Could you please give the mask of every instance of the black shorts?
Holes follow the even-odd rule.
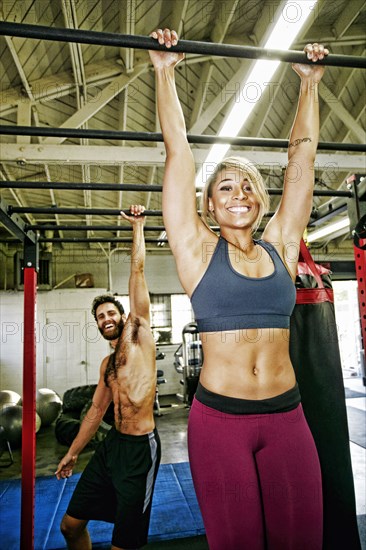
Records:
[[[112,544],[118,547],[136,549],[146,544],[148,533],[152,501],[153,491],[161,456],[160,440],[156,429],[149,434],[138,436],[122,434],[113,427],[100,444],[82,474],[73,494],[66,512],[69,516],[79,519],[88,520],[100,520],[114,523]]]

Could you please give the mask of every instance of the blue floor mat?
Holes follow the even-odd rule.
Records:
[[[149,542],[190,537],[204,534],[203,523],[194,491],[189,465],[186,461],[185,463],[160,465],[154,493],[149,534]],[[56,550],[65,548],[64,540],[58,528],[80,474],[77,474],[66,480],[57,480],[54,476],[40,477],[36,479],[35,518],[35,537],[34,550]],[[20,530],[21,480],[0,481],[0,548],[12,549],[19,548]],[[89,521],[89,531],[94,544],[110,543],[113,526],[105,522]]]

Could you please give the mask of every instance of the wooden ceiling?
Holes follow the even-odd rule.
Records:
[[[0,124],[149,132],[159,131],[156,114],[154,74],[146,52],[141,50],[0,36],[1,103],[0,108]],[[150,210],[161,211],[161,192],[149,191],[149,184],[161,185],[165,157],[163,144],[133,141],[26,137],[1,135],[0,140],[0,173],[2,181],[48,182],[50,188],[0,189],[1,199],[12,206],[124,209],[133,203],[142,203]],[[284,10],[284,3],[277,0],[8,0],[2,3],[1,19],[11,22],[146,36],[155,28],[174,27],[184,39],[262,47],[278,10]],[[177,71],[177,85],[189,133],[215,135],[222,124],[241,81],[251,66],[251,60],[193,55],[188,55]],[[321,86],[321,141],[357,143],[365,143],[365,71],[359,69],[328,67]],[[301,51],[306,43],[316,41],[324,42],[334,54],[365,56],[366,1],[360,0],[319,0],[292,49]],[[289,63],[281,63],[271,83],[257,95],[252,113],[240,132],[240,136],[288,139],[297,103],[298,80]],[[28,224],[54,224],[54,237],[102,237],[107,239],[127,236],[117,228],[102,232],[87,228],[99,224],[117,226],[124,223],[114,215],[105,216],[85,214],[72,215],[52,213],[22,213],[21,218]],[[345,190],[345,180],[352,173],[365,173],[365,157],[358,153],[319,151],[317,158],[316,189]],[[254,160],[264,174],[267,186],[281,188],[286,150],[236,147],[231,148]],[[51,188],[54,182],[136,183],[146,185],[146,191],[61,190]],[[348,230],[313,244],[343,257],[352,255],[352,241]],[[18,247],[5,224],[0,226],[1,246]],[[314,197],[314,206],[321,214],[327,211],[330,197]],[[208,146],[192,145],[196,159],[201,159]],[[148,219],[148,225],[162,226],[162,217],[156,216]],[[56,229],[61,226],[84,225],[84,231]],[[149,253],[161,253],[162,247],[150,243]],[[149,237],[158,239],[161,230],[149,232]],[[271,210],[275,209],[279,197],[272,197]],[[119,245],[103,243],[105,249]],[[79,246],[96,247],[95,242]]]

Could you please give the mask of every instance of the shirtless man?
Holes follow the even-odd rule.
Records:
[[[112,296],[106,295],[98,297],[93,302],[92,311],[101,333],[105,339],[110,340],[115,351],[102,361],[99,380],[91,406],[80,427],[79,433],[58,466],[55,474],[58,479],[70,477],[79,454],[92,438],[112,400],[114,404],[115,425],[98,447],[79,480],[61,524],[61,529],[70,550],[91,550],[92,546],[86,523],[91,519],[114,523],[111,550],[137,549],[146,544],[151,510],[153,489],[160,461],[160,441],[154,422],[153,411],[156,383],[155,344],[150,328],[149,296],[144,274],[145,252],[143,206],[133,205],[130,210],[132,216],[121,215],[133,225],[133,239],[129,285],[130,313],[126,319],[122,305]]]

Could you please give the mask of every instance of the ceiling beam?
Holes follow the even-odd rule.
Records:
[[[319,94],[320,96],[328,106],[331,109],[332,113],[336,115],[350,131],[353,136],[357,138],[360,143],[364,143],[365,139],[365,131],[362,127],[342,104],[341,99],[336,97],[333,93],[326,85],[323,81],[319,87]]]
[[[86,86],[84,70],[82,59],[82,54],[80,44],[69,42],[69,50],[75,85],[76,93],[77,110],[80,110],[81,106],[83,103],[83,98],[86,98]],[[74,8],[73,0],[61,0],[62,12],[63,12],[65,27],[74,29],[78,27],[76,19],[76,14]],[[86,183],[85,174],[86,170],[84,165],[82,167],[82,181]],[[81,139],[79,144],[88,145],[88,140]],[[84,206],[88,206],[86,199],[86,193],[84,189]],[[87,219],[85,223],[89,223]]]
[[[213,62],[207,60],[203,65],[200,71],[200,83],[195,94],[196,97],[190,117],[189,126],[192,127],[200,116],[205,103],[213,70],[215,66]],[[231,22],[239,0],[231,0],[225,3],[225,18],[218,16],[210,36],[211,42],[221,43],[223,42],[226,34]],[[216,7],[218,12],[220,12],[220,5],[222,6],[221,0],[216,0],[220,3]]]
[[[359,43],[364,44],[366,40],[363,25],[352,25],[352,29],[345,33],[338,41],[334,35],[333,29],[328,25],[310,25],[306,34],[302,33],[301,37],[298,37],[291,48],[295,50],[301,49],[308,43],[318,42],[320,40],[327,45],[331,43],[335,45],[346,45],[351,46]],[[225,40],[225,44],[248,45],[248,41],[248,37],[244,37],[238,34],[231,34],[226,36]],[[325,5],[332,9],[334,5],[328,1]],[[255,38],[251,35],[249,39],[253,39]]]
[[[354,77],[356,69],[349,71],[340,71],[338,80],[333,80],[332,83],[339,92],[337,96],[335,93],[337,102],[341,103],[343,92],[344,94],[351,82]],[[363,57],[366,53],[366,48],[359,46],[355,48],[354,55],[361,56]],[[322,121],[322,125],[324,128],[333,114],[329,104],[329,111],[326,116]]]
[[[340,91],[336,97],[338,103],[341,104],[343,95],[351,84],[353,77],[354,79],[355,69],[351,71],[340,71],[339,78],[334,82],[334,86]],[[322,120],[322,128],[326,129],[329,119],[333,116],[333,112],[330,105],[326,104],[328,105],[328,112],[326,116]],[[359,55],[364,56],[366,52],[365,48],[360,46],[354,47],[354,55]],[[326,174],[320,174],[320,179],[323,180],[326,176]],[[356,119],[356,123],[359,125],[358,121],[359,115],[357,115]],[[345,176],[343,173],[342,180],[344,180]]]
[[[128,99],[129,90],[128,86],[127,86],[120,97],[120,101],[123,96],[122,108],[119,109],[119,114],[118,127],[120,130],[125,131],[127,126]],[[118,167],[118,183],[123,183],[124,179],[124,164],[120,164]],[[123,210],[123,192],[122,190],[118,192],[118,209]],[[120,147],[125,147],[125,141],[123,140],[119,142]],[[119,217],[117,221],[118,225],[121,225],[122,219]],[[119,238],[121,235],[119,230],[116,235]]]
[[[353,114],[351,111],[351,115],[354,115],[355,123],[359,125],[360,121],[365,120],[365,113],[366,109],[365,100],[364,94],[361,94],[353,109]],[[347,127],[342,127],[342,128],[338,135],[341,141],[346,141],[348,138],[351,132]],[[364,140],[366,137],[366,132],[364,132]],[[366,170],[366,163],[365,168]]]
[[[173,2],[173,9],[171,15],[169,24],[171,29],[176,31],[180,38],[183,30],[183,22],[188,8],[189,0],[180,0]]]
[[[190,128],[188,133],[195,134],[203,134],[212,121],[221,111],[225,106],[229,100],[235,98],[239,91],[238,87],[239,83],[243,81],[249,72],[250,66],[249,62],[245,60],[240,68],[226,84],[220,90],[216,90],[215,98],[201,114]]]
[[[98,94],[97,99],[93,98],[91,99],[82,107],[62,124],[59,128],[78,128],[81,126],[91,118],[123,90],[143,73],[146,69],[146,65],[141,65],[136,67],[130,75],[121,75],[112,81]],[[66,138],[45,138],[42,143],[45,144],[61,144]]]
[[[366,4],[365,0],[353,0],[347,3],[347,9],[345,9],[339,14],[335,23],[333,27],[332,26],[332,31],[336,39],[342,38],[351,25],[355,20],[365,5]]]
[[[75,91],[75,82],[71,71],[57,73],[37,80],[29,81],[29,86],[33,95],[34,102],[57,99]],[[114,61],[106,60],[101,63],[93,63],[85,66],[85,76],[86,84],[90,86],[93,85],[97,86],[109,82],[114,78],[120,75],[123,70],[122,65]],[[21,87],[14,87],[1,90],[1,95],[0,112],[4,114],[26,100],[22,91]]]
[[[277,69],[275,82],[273,78],[271,85],[267,86],[265,91],[262,95],[260,99],[263,105],[266,105],[265,100],[265,95],[267,91],[267,105],[265,115],[260,117],[258,115],[256,119],[256,124],[259,124],[259,128],[254,128],[254,133],[252,129],[253,135],[261,135],[265,128],[269,116],[273,107],[277,102],[278,93],[284,93],[283,82],[286,75],[288,75],[288,68],[287,64],[283,64]],[[289,136],[293,123],[295,112],[292,117],[290,112],[288,112],[288,116],[286,117],[281,131],[282,135]],[[298,40],[303,37],[312,25],[313,16],[310,16],[307,20],[302,28],[301,32],[298,36]],[[327,0],[318,0],[315,8],[318,14],[322,9],[323,10]],[[272,179],[272,175],[270,171],[269,174],[264,179],[265,186],[269,186]],[[277,185],[282,186],[282,177],[281,180],[277,180]],[[297,99],[296,103],[293,107],[297,108]],[[251,117],[255,114],[253,111]]]
[[[78,113],[87,101],[88,95],[81,44],[70,42],[69,48],[74,77],[76,88],[76,99]],[[71,28],[78,29],[78,23],[74,0],[62,0],[62,9],[66,28]],[[82,181],[89,184],[91,180],[90,173],[90,165],[82,165],[81,169],[82,173]],[[87,209],[92,207],[92,195],[90,190],[83,190],[84,205]],[[85,217],[86,228],[93,224],[92,215],[87,214]],[[80,142],[81,145],[88,146],[89,140],[81,137]],[[87,229],[87,237],[92,237],[92,232]],[[81,126],[85,129],[89,128],[88,127],[87,121]]]
[[[9,191],[14,199],[18,206],[22,207],[26,206],[26,202],[23,197],[22,192],[10,188]],[[14,177],[7,166],[3,165],[0,171],[0,176],[3,181],[12,181],[8,179]],[[35,219],[31,214],[25,214],[27,221],[31,224],[37,223]]]
[[[276,79],[272,86],[267,86],[264,91],[261,97],[261,102],[265,110],[264,114],[260,116],[256,116],[257,110],[252,111],[243,129],[250,126],[252,120],[254,119],[254,125],[251,130],[251,135],[259,137],[261,136],[269,115],[276,103],[277,96],[281,91],[283,94],[283,89],[282,85],[288,68],[287,64],[281,64],[276,73]],[[258,22],[254,30],[254,35],[252,39],[255,43],[257,40],[257,35],[263,36],[265,30],[265,24],[261,18]],[[312,27],[312,17],[310,16],[303,26],[299,39]],[[324,8],[327,0],[318,0],[316,7],[317,13]],[[268,16],[273,18],[274,16],[275,5],[268,4]],[[226,41],[232,41],[233,37],[227,36]]]
[[[27,97],[32,101],[34,101],[33,93],[23,69],[23,67],[20,61],[16,50],[11,37],[7,36],[4,36],[5,41],[10,52],[20,78],[22,83],[23,89]],[[23,94],[23,102],[24,100],[24,92]]]
[[[24,244],[28,238],[31,242],[35,243],[36,239],[36,234],[31,230],[26,231],[26,224],[18,214],[9,214],[8,209],[9,205],[0,197],[0,221],[10,233],[21,240]]]
[[[27,110],[27,119],[31,119],[32,111],[32,104],[34,104],[34,96],[21,62],[12,40],[11,38],[5,37],[7,46],[9,50],[22,82],[24,90],[28,98],[28,102],[24,102],[24,96],[23,99],[23,103],[18,104],[18,124],[20,124],[19,120],[23,117],[19,114]],[[33,109],[33,115],[36,126],[39,126],[39,122],[38,113],[35,107]],[[51,182],[51,179],[49,169],[45,162],[44,169],[46,175],[47,181]],[[52,204],[55,204],[54,190],[50,189],[50,195]],[[20,142],[17,136],[17,143],[21,142],[26,143],[25,136],[20,136]],[[57,225],[59,223],[58,216],[56,213],[55,217]],[[36,138],[40,142],[40,138]]]
[[[69,48],[73,71],[74,79],[77,91],[77,97],[81,88],[82,91],[85,97],[85,91],[86,83],[83,59],[82,56],[81,44],[70,42],[69,44]],[[78,27],[76,12],[74,2],[74,0],[62,0],[61,4],[66,28],[70,28],[77,29]]]
[[[25,101],[18,105],[17,114],[17,125],[20,126],[23,124],[31,126],[32,114],[31,101]],[[20,135],[16,137],[17,143],[31,143],[31,136]]]
[[[122,2],[120,2],[120,34],[134,35],[135,33],[136,4],[135,0],[125,0]],[[133,71],[134,63],[134,48],[120,48],[119,52],[125,68],[127,75]]]
[[[242,60],[241,67],[233,76],[227,84],[217,93],[215,98],[202,114],[201,114],[190,128],[189,132],[193,134],[202,134],[212,121],[225,106],[229,100],[235,100],[239,91],[240,83],[244,82],[248,75],[255,61],[246,60]],[[262,10],[261,15],[255,25],[253,33],[250,38],[255,42],[259,42],[258,46],[263,48],[269,36],[273,29],[277,19],[275,14],[282,8],[282,2],[277,1],[268,0]],[[311,25],[311,17],[309,17],[303,29],[304,34]],[[318,0],[322,3],[326,0]]]
[[[165,165],[165,151],[155,147],[124,147],[91,145],[87,146],[77,145],[41,145],[37,144],[23,145],[1,143],[1,150],[2,161],[7,162],[31,164],[60,164],[71,165],[75,164],[118,165],[123,162],[136,163],[143,165],[156,164],[160,166]],[[316,169],[320,168],[336,170],[357,170],[364,169],[365,156],[361,154],[336,154],[318,153],[316,159]],[[260,166],[277,166],[279,169],[287,164],[287,153],[274,151],[253,151],[243,150],[244,155]],[[192,151],[197,163],[202,163],[207,155],[207,150],[193,147]],[[232,154],[237,154],[237,150],[232,150]]]
[[[29,82],[34,98],[35,105],[40,101],[48,101],[60,98],[71,93],[75,93],[75,84],[72,71],[59,73]],[[104,86],[110,83],[113,79],[122,74],[123,68],[121,60],[117,59],[116,61],[104,60],[103,63],[94,63],[85,65],[85,74],[86,84],[90,90],[93,86],[97,87]],[[23,103],[25,99],[22,87],[18,86],[17,87],[0,90],[0,115],[7,116],[16,110],[18,104]],[[146,64],[146,70],[154,70],[146,52],[139,50],[136,53],[136,64]],[[211,60],[213,56],[205,55],[192,55],[184,60],[184,64],[190,65]],[[215,56],[216,60],[221,57]]]

